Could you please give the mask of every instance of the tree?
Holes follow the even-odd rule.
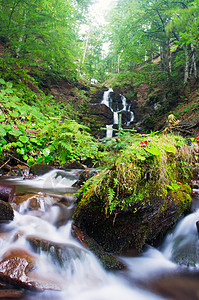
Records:
[[[73,1],[51,0],[50,2],[46,0],[32,0],[28,1],[22,0],[0,0],[0,6],[1,10],[0,15],[0,38],[4,46],[4,52],[1,56],[0,64],[3,72],[5,71],[5,64],[17,63],[17,64],[25,62],[28,65],[41,65],[46,68],[58,70],[63,73],[74,74],[76,69],[75,61],[77,60],[78,51],[76,51],[77,47],[78,28],[79,28],[81,21],[80,15],[84,13],[89,1]]]
[[[111,38],[112,44],[112,48],[117,52],[117,56],[120,55],[121,59],[120,69],[127,70],[134,70],[139,66],[144,65],[150,69],[150,65],[155,57],[160,57],[162,75],[168,79],[172,76],[172,67],[176,68],[176,46],[180,55],[184,54],[184,65],[186,70],[186,64],[185,49],[184,45],[188,43],[189,56],[194,54],[194,67],[189,65],[188,70],[196,68],[196,46],[198,39],[198,22],[196,17],[198,14],[198,0],[194,1],[182,1],[154,0],[156,1],[144,0],[135,1],[127,0],[120,0],[117,4],[110,17],[111,29],[112,34]],[[181,20],[180,30],[176,27]],[[189,20],[191,20],[192,27]]]

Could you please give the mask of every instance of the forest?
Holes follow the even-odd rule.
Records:
[[[40,299],[79,300],[135,299],[144,300],[157,299],[198,300],[199,190],[199,90],[198,80],[199,0],[0,0],[0,298],[26,300]]]
[[[99,146],[90,134],[81,117],[81,113],[86,109],[92,89],[91,80],[95,79],[99,86],[113,86],[130,98],[135,99],[135,89],[138,94],[143,84],[147,85],[147,96],[140,101],[151,102],[164,90],[169,103],[162,112],[168,114],[179,104],[189,100],[194,90],[194,101],[184,110],[198,110],[197,82],[198,47],[198,1],[131,1],[125,0],[111,3],[111,9],[105,13],[106,24],[92,23],[94,18],[88,8],[93,6],[91,1],[24,1],[2,1],[1,5],[0,32],[1,110],[1,122],[0,126],[1,140],[1,159],[4,163],[9,152],[31,165],[36,161],[42,160],[47,163],[59,160],[62,164],[69,160],[83,160],[88,157],[96,158]],[[65,95],[53,95],[53,86],[65,86]],[[144,121],[149,130],[154,129],[149,116]],[[183,114],[177,112],[177,117]],[[107,49],[103,50],[105,44]]]

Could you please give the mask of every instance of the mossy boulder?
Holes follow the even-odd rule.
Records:
[[[108,156],[111,156],[109,165],[103,166],[102,170],[96,175],[87,181],[82,188],[78,191],[77,204],[73,218],[75,226],[97,242],[105,251],[116,253],[121,253],[127,251],[132,248],[140,251],[146,243],[153,244],[158,244],[171,226],[175,224],[178,219],[191,208],[191,187],[189,186],[192,175],[190,170],[192,162],[191,158],[192,156],[191,149],[178,137],[165,135],[161,136],[133,135],[133,137],[129,135],[124,144],[124,140],[117,141],[118,148],[115,153],[110,151],[105,158],[106,164],[108,160]],[[121,145],[125,145],[125,148],[121,150]],[[116,146],[114,143],[114,150]]]
[[[80,229],[95,240],[106,251],[117,253],[125,252],[132,248],[140,251],[146,243],[153,244],[158,244],[165,235],[168,229],[171,228],[182,215],[184,211],[184,207],[180,201],[178,203],[172,198],[162,199],[164,198],[159,198],[154,194],[151,193],[151,199],[144,205],[141,203],[136,203],[127,211],[119,213],[115,215],[106,215],[105,210],[105,203],[96,197],[85,203],[80,202],[77,206],[74,216],[74,224]],[[190,194],[182,192],[181,197],[187,201],[187,208],[190,208],[191,200]],[[164,207],[164,202],[170,203]]]

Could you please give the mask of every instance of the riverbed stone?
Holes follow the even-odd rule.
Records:
[[[22,299],[23,295],[24,295],[23,291],[22,291],[15,289],[0,289],[0,299],[6,300],[7,299]]]
[[[78,248],[78,247],[71,244],[54,242],[40,237],[30,235],[26,237],[26,239],[30,244],[35,252],[40,253],[41,253],[41,251],[45,252],[50,255],[50,256],[55,264],[57,264],[62,267],[67,268],[72,260],[80,259],[81,258],[85,256],[86,252],[82,249]]]
[[[14,248],[9,250],[4,254],[3,258],[0,262],[0,280],[7,283],[11,284],[14,286],[21,287],[27,289],[39,291],[43,291],[47,289],[60,290],[62,289],[56,281],[53,282],[43,278],[36,272],[32,273],[32,271],[35,271],[38,263],[37,258],[29,252],[25,250],[17,248]]]
[[[48,172],[54,169],[53,168],[53,167],[43,163],[39,164],[36,164],[32,165],[30,169],[30,173],[34,174],[32,175],[36,175],[38,176],[43,175]]]
[[[10,204],[4,201],[0,200],[0,223],[8,222],[13,220],[14,218],[14,212]]]
[[[198,299],[199,291],[199,272],[197,271],[183,271],[179,273],[164,274],[164,276],[159,276],[157,280],[157,278],[149,280],[149,282],[142,284],[146,288],[158,294],[166,299],[179,300],[196,300]]]

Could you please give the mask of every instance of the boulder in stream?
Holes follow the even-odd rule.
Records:
[[[185,143],[177,144],[178,138],[172,135],[151,136],[147,135],[143,136],[138,134],[132,135],[128,134],[123,141],[118,138],[111,141],[113,149],[107,155],[103,167],[96,175],[92,177],[81,187],[77,193],[77,199],[73,217],[74,225],[82,232],[94,240],[107,252],[125,255],[128,251],[135,250],[142,251],[143,247],[148,244],[157,246],[170,228],[181,218],[184,213],[190,212],[191,206],[191,191],[190,182],[192,175],[190,168],[181,170],[186,160],[188,165],[193,157],[192,150]],[[129,145],[124,148],[123,144],[127,143],[127,137]],[[106,161],[110,163],[105,165]]]
[[[57,263],[60,266],[66,268],[70,265],[71,261],[74,260],[82,258],[86,255],[86,251],[76,246],[71,244],[59,243],[48,240],[45,239],[40,237],[34,236],[27,236],[26,239],[30,244],[35,252],[39,253],[42,251],[48,254],[52,259],[55,264]]]
[[[35,164],[31,166],[30,171],[33,175],[35,175],[39,176],[44,174],[54,169],[53,168],[53,167],[43,163],[39,164]]]
[[[73,224],[72,231],[73,236],[79,240],[83,246],[87,248],[95,254],[101,262],[105,269],[108,270],[114,271],[115,270],[123,270],[127,268],[125,264],[123,263],[116,257],[112,254],[104,251],[102,247],[99,245],[98,245],[96,241],[88,236],[75,226]]]
[[[0,200],[0,223],[8,222],[13,220],[14,218],[14,213],[12,208],[10,204],[4,201]]]
[[[34,290],[39,291],[43,291],[48,289],[57,290],[62,290],[58,282],[54,280],[54,281],[42,278],[36,271],[38,262],[36,257],[27,251],[18,248],[14,248],[9,250],[4,254],[3,258],[0,262],[0,280],[18,287],[22,287],[26,289]]]

